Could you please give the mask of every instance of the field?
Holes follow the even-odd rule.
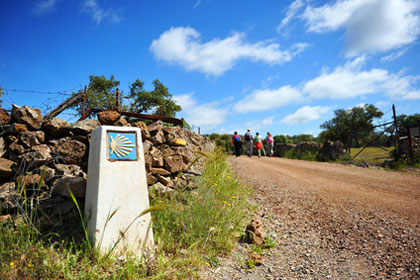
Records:
[[[383,148],[375,147],[366,147],[354,160],[369,161],[373,163],[382,162],[387,159],[390,159],[390,152],[395,148],[393,147],[381,147]],[[363,149],[361,148],[352,148],[351,151],[351,156],[353,157]]]

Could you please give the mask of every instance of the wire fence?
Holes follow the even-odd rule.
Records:
[[[1,98],[2,100],[2,107],[7,110],[11,110],[12,104],[23,105],[28,105],[34,108],[40,109],[43,115],[44,115],[59,105],[65,100],[71,96],[76,92],[83,90],[83,85],[79,85],[70,89],[59,91],[48,91],[32,90],[28,90],[9,88],[1,88],[4,94]],[[70,109],[60,114],[60,118],[61,118],[67,121],[73,121],[77,120],[77,112]],[[19,104],[18,100],[22,100],[22,96],[19,95],[24,95],[23,99],[26,100],[28,104]],[[35,100],[33,97],[34,94],[38,97]],[[29,95],[32,95],[30,98]]]

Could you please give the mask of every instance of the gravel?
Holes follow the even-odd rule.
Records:
[[[278,244],[272,248],[263,250],[264,264],[251,269],[247,265],[248,254],[252,251],[252,244],[238,243],[230,255],[219,257],[220,266],[207,268],[201,275],[203,279],[420,279],[420,176],[325,163],[309,162],[278,158],[249,158],[242,157],[229,159],[234,170],[244,183],[254,187],[253,201],[259,208],[253,215],[259,217],[263,223],[265,234]]]

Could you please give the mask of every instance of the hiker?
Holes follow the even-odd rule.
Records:
[[[267,148],[268,152],[267,152],[269,157],[271,157],[273,155],[274,141],[274,140],[270,132],[267,132],[266,143],[267,141]]]
[[[239,134],[235,131],[233,136],[232,138],[232,142],[234,146],[235,152],[236,157],[239,157],[241,152],[242,146],[241,138]]]
[[[257,150],[258,157],[262,156],[261,155],[261,151],[263,147],[263,140],[261,136],[260,136],[258,132],[256,133],[255,142],[255,146]]]
[[[248,157],[251,157],[253,152],[253,137],[251,132],[250,129],[248,129],[245,135],[246,149],[246,150]]]

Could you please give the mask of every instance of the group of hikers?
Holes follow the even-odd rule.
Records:
[[[273,154],[274,140],[270,132],[267,132],[267,135],[265,139],[266,141],[267,154],[264,148],[262,136],[257,132],[254,138],[251,132],[249,128],[244,136],[244,140],[246,145],[246,152],[248,157],[251,157],[253,154],[254,145],[257,152],[258,157],[261,157],[261,150],[264,155],[268,155],[270,158]],[[240,135],[235,131],[233,136],[232,141],[234,148],[236,157],[239,157],[242,151],[242,146],[243,144]]]

